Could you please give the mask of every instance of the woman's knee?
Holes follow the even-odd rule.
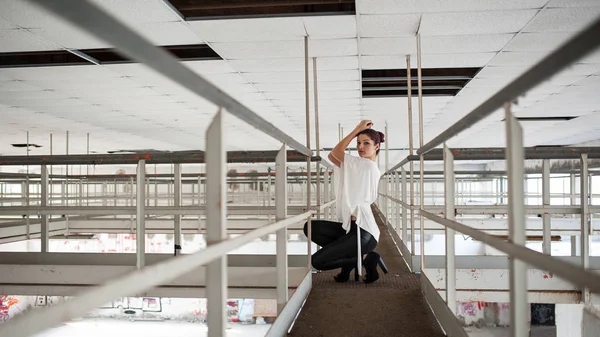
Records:
[[[311,259],[311,263],[314,268],[318,270],[324,270],[324,264],[322,259],[320,259],[318,255],[313,255]]]
[[[306,237],[307,236],[308,238],[308,221],[304,224],[303,231]]]

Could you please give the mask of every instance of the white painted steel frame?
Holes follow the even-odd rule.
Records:
[[[288,301],[288,265],[287,242],[287,227],[277,231],[276,249],[277,253],[276,261],[277,269],[277,312],[281,313]],[[275,189],[276,217],[276,221],[284,220],[287,216],[287,172],[286,157],[287,159],[286,145],[283,144],[276,158],[276,184]]]
[[[516,119],[511,112],[511,102],[506,102],[505,107],[506,135],[507,144],[506,151],[507,156],[508,198],[509,237],[512,244],[518,245],[524,247],[526,241],[525,228],[524,189],[524,164],[523,133],[522,129]],[[510,264],[510,283],[509,287],[510,295],[510,324],[511,336],[516,337],[524,337],[529,336],[528,319],[527,286],[527,267],[524,261],[518,260],[513,255]]]
[[[588,158],[587,154],[581,154],[580,190],[581,226],[580,247],[581,267],[587,270],[589,269],[589,243],[590,225],[589,221],[590,217],[589,208],[589,191]],[[582,299],[585,303],[590,304],[590,292],[589,288],[584,288]]]
[[[181,164],[177,163],[174,166],[174,207],[178,207],[182,206],[182,194],[181,187],[182,189],[181,172]],[[179,255],[182,247],[181,242],[181,235],[182,237],[181,228],[181,215],[176,214],[174,217],[174,254],[175,256]]]
[[[47,214],[41,214],[41,252],[49,252],[49,218]],[[48,170],[47,165],[41,165],[41,206],[46,207],[48,203]],[[30,236],[29,230],[29,226],[27,226],[27,236]]]
[[[550,159],[544,159],[542,163],[542,204],[545,206],[550,206]],[[546,213],[542,213],[543,229],[543,233],[542,252],[545,254],[551,255],[551,219],[550,214]]]
[[[224,128],[225,114],[220,108],[206,132],[206,142],[207,146],[206,157],[207,208],[206,213],[207,232],[206,239],[208,247],[227,240],[227,226],[226,219],[227,211],[226,156]],[[227,275],[227,256],[223,255],[207,265],[207,315],[208,337],[220,337],[225,335],[227,321],[226,308],[228,282]]]
[[[445,227],[446,269],[446,303],[453,314],[456,314],[456,275],[455,252],[455,232],[452,228]],[[445,196],[445,215],[446,219],[453,220],[455,219],[454,213],[455,199],[454,162],[452,153],[444,142],[444,182],[445,186],[444,190]]]
[[[136,187],[137,191],[136,208],[136,242],[137,268],[139,269],[145,267],[145,216],[146,218],[145,207],[145,160],[139,160],[137,168]]]

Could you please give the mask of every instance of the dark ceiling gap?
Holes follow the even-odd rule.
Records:
[[[423,96],[454,96],[470,82],[482,68],[427,68],[422,70],[422,92]],[[380,69],[376,70],[362,70],[362,93],[363,97],[404,97],[408,96],[408,73],[406,69]],[[412,68],[410,72],[412,89],[411,92],[413,96],[418,96],[418,70]]]
[[[77,65],[94,65],[88,60],[92,59],[101,64],[112,64],[135,63],[135,62],[121,55],[114,49],[84,49],[78,50],[74,53],[67,50],[0,53],[0,68],[25,67],[60,66]],[[178,59],[184,61],[195,61],[218,60],[222,59],[218,54],[207,45],[202,44],[196,45],[188,45],[162,46],[162,48],[174,55]],[[76,55],[81,53],[81,56]]]
[[[187,20],[223,19],[294,16],[335,15],[356,15],[356,9],[355,0],[169,0],[172,6]]]

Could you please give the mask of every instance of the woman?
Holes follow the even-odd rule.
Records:
[[[360,227],[360,249],[366,271],[365,283],[375,282],[379,277],[377,267],[378,263],[386,274],[387,270],[379,254],[373,251],[377,244],[380,232],[373,215],[370,206],[377,198],[378,182],[381,174],[376,163],[376,158],[380,149],[380,144],[385,141],[383,133],[371,129],[373,123],[369,120],[362,120],[353,131],[334,147],[328,157],[336,166],[335,171],[337,194],[336,193],[338,217],[343,222],[336,222],[320,220],[312,220],[312,241],[323,247],[312,256],[312,266],[320,270],[328,270],[341,268],[341,272],[333,278],[338,282],[347,282],[351,272],[357,265],[358,248],[357,227]],[[360,157],[349,155],[344,152],[354,138],[357,138],[357,149]],[[307,223],[304,227],[304,233],[307,234]]]

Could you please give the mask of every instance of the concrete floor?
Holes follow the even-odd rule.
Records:
[[[69,322],[57,327],[36,335],[35,337],[122,337],[140,336],[147,337],[207,337],[207,328],[205,324],[171,321],[127,321],[103,319],[85,319],[79,321]],[[264,337],[271,325],[245,325],[237,323],[228,324],[228,329],[225,336],[230,337]]]

